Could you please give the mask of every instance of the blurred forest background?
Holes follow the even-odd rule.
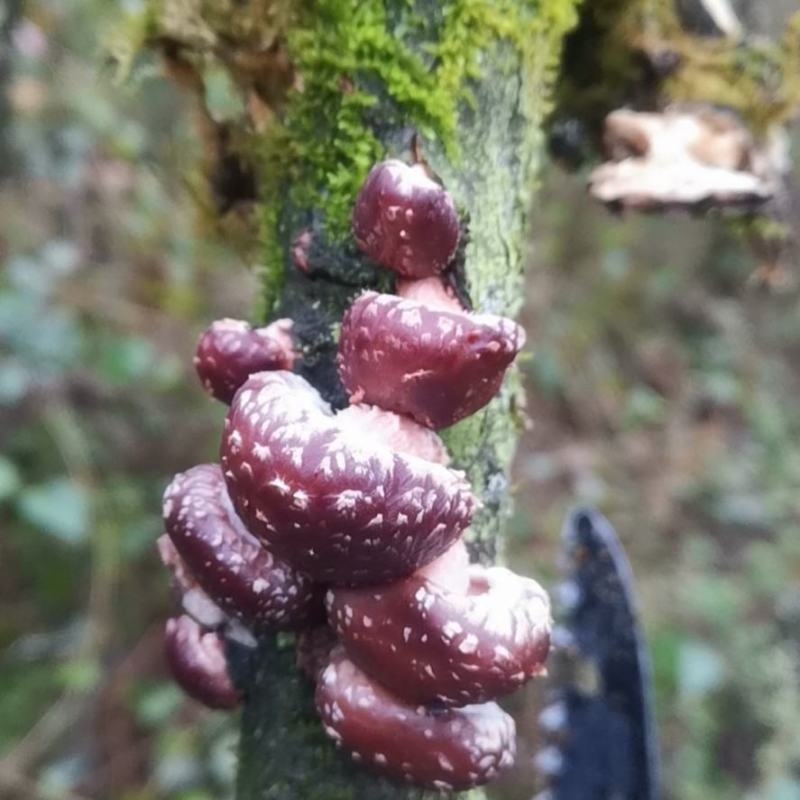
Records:
[[[249,316],[256,280],[241,259],[198,225],[192,174],[200,156],[187,105],[160,76],[158,63],[140,65],[132,82],[116,83],[103,49],[122,11],[138,7],[136,0],[30,0],[22,10],[0,2],[0,26],[7,32],[0,60],[0,647],[0,797],[17,799],[222,800],[232,795],[237,719],[206,711],[183,697],[166,677],[161,658],[162,626],[173,602],[153,545],[161,530],[159,496],[172,473],[215,456],[223,408],[206,400],[191,370],[191,356],[199,330],[217,316]],[[523,363],[533,428],[524,437],[513,476],[518,500],[507,556],[552,587],[558,580],[559,532],[565,513],[578,502],[596,503],[616,525],[633,563],[654,660],[665,786],[669,800],[797,800],[800,796],[800,296],[796,271],[770,290],[751,279],[762,264],[720,219],[613,217],[585,197],[585,174],[569,175],[552,166],[536,201],[525,320],[532,351]],[[528,800],[530,763],[536,748],[536,690],[514,700],[526,736],[520,774],[496,792],[504,800]],[[225,85],[213,102],[225,108]]]

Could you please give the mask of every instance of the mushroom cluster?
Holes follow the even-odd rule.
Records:
[[[437,432],[484,408],[497,393],[507,369],[525,342],[524,331],[510,319],[467,311],[446,282],[462,233],[453,197],[421,166],[390,159],[373,167],[357,199],[353,215],[354,240],[369,259],[397,274],[395,294],[360,293],[342,318],[337,369],[351,404],[335,411],[293,367],[302,356],[295,351],[288,319],[258,330],[230,319],[215,323],[201,338],[194,364],[205,388],[228,406],[218,465],[201,465],[175,477],[163,499],[166,535],[158,542],[163,561],[172,571],[185,614],[167,625],[167,653],[176,679],[189,694],[218,709],[232,707],[240,697],[227,674],[222,646],[225,636],[248,644],[268,629],[296,631],[298,665],[316,684],[316,703],[325,731],[351,758],[398,780],[448,791],[483,785],[515,760],[515,722],[494,702],[543,671],[550,644],[551,617],[548,596],[537,583],[503,568],[471,564],[463,537],[479,505],[463,473],[450,467],[446,449]]]

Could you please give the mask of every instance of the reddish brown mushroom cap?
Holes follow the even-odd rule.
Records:
[[[291,320],[279,320],[264,328],[254,329],[243,320],[223,319],[213,323],[200,337],[194,359],[195,368],[203,385],[212,396],[224,403],[230,404],[237,390],[247,379],[250,374],[265,370],[292,369],[295,357],[290,333],[292,326]]]
[[[328,595],[329,621],[342,640],[351,659],[390,690],[410,703],[442,703],[449,706],[476,703],[506,695],[542,671],[550,646],[551,615],[547,595],[537,582],[517,575],[504,568],[487,568],[477,565],[470,568],[469,593],[452,591],[419,574],[377,591],[342,589],[331,590]]]
[[[357,198],[352,219],[354,236],[359,247],[370,259],[407,277],[421,278],[433,275],[444,270],[455,254],[460,236],[459,220],[451,195],[428,176],[423,165],[409,166],[398,160],[388,160],[378,164],[371,170]]]
[[[423,459],[396,452],[382,443],[341,426],[315,390],[303,378],[283,371],[253,375],[237,394],[226,421],[221,450],[222,465],[232,501],[250,530],[268,542],[271,551],[318,581],[339,584],[381,584],[409,574],[444,552],[468,524],[477,504],[462,474]]]
[[[229,676],[222,639],[215,633],[203,633],[202,628],[186,615],[168,620],[165,637],[165,657],[175,680],[189,696],[213,709],[233,709],[240,703],[240,696]]]
[[[246,530],[231,507],[221,470],[217,465],[199,465],[176,476],[164,494],[164,517],[167,533],[192,576],[222,609],[254,627],[269,627],[283,629],[297,628],[322,620],[321,590],[308,577],[272,555],[261,543]]]
[[[318,683],[316,695],[317,706],[327,734],[356,761],[380,771],[396,779],[441,790],[463,790],[489,782],[500,770],[513,765],[515,753],[515,727],[513,719],[493,703],[448,710],[433,710],[404,703],[373,682],[338,649],[333,654]]]
[[[412,417],[421,423],[435,429],[447,427],[479,410],[498,392],[504,373],[526,341],[523,329],[510,319],[489,315],[479,315],[440,310],[412,300],[367,291],[356,299],[344,316],[339,345],[339,372],[344,385],[354,402],[365,402]]]

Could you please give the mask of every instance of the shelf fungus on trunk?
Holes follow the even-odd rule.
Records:
[[[709,206],[739,206],[746,209],[760,206],[773,197],[780,183],[783,159],[776,148],[762,147],[757,144],[741,119],[732,112],[698,103],[692,106],[671,106],[660,112],[640,112],[624,109],[613,111],[605,120],[604,143],[609,160],[595,169],[589,178],[589,190],[594,197],[615,208],[639,210],[657,210],[667,208],[701,208]]]
[[[550,647],[551,615],[548,597],[539,584],[503,568],[474,565],[468,569],[466,591],[439,585],[436,575],[417,574],[379,590],[335,588],[326,595],[330,623],[343,642],[349,657],[393,693],[410,703],[455,706],[484,702],[510,693],[542,672]]]
[[[230,404],[236,392],[252,373],[268,370],[292,370],[296,356],[291,336],[292,320],[280,319],[266,327],[253,329],[246,321],[225,318],[214,322],[200,337],[194,358],[195,369],[205,389],[215,398],[226,404]]]
[[[460,709],[435,709],[408,703],[389,693],[352,663],[341,648],[337,647],[318,681],[316,696],[317,707],[328,735],[357,762],[363,763],[396,779],[445,791],[463,790],[487,783],[501,771],[514,763],[516,745],[514,720],[495,703],[468,706]]]
[[[445,428],[474,413],[487,404],[498,391],[507,369],[525,343],[524,330],[512,320],[497,316],[445,310],[429,304],[392,295],[365,292],[356,299],[344,316],[339,344],[339,365],[340,377],[353,402],[367,402],[411,417],[433,429]]]
[[[442,272],[454,257],[460,238],[460,222],[452,197],[443,187],[429,176],[426,168],[423,164],[408,165],[396,159],[391,159],[373,166],[356,200],[352,220],[353,234],[359,248],[373,261],[408,278],[425,278]]]
[[[221,638],[216,632],[205,632],[197,622],[187,615],[167,620],[165,635],[165,657],[175,680],[188,696],[213,709],[228,710],[240,705],[240,696],[230,677]]]
[[[213,682],[205,681],[197,665],[215,664],[214,678],[225,676],[221,637],[275,628],[296,630],[296,664],[316,685],[317,708],[328,735],[355,760],[398,780],[447,792],[485,784],[515,760],[514,721],[494,701],[543,671],[550,644],[550,606],[539,584],[502,568],[471,565],[463,536],[479,504],[462,472],[449,468],[447,448],[436,433],[484,407],[499,390],[506,371],[526,341],[524,332],[512,319],[467,311],[455,293],[451,265],[463,230],[452,197],[420,166],[389,160],[374,167],[359,195],[352,221],[356,244],[374,261],[397,272],[396,295],[366,292],[355,298],[342,323],[337,367],[351,404],[335,413],[310,383],[295,373],[289,320],[254,331],[245,323],[226,320],[214,324],[199,342],[196,371],[211,394],[229,405],[220,448],[220,465],[202,465],[176,476],[165,495],[164,516],[168,535],[158,542],[164,562],[173,570],[185,606],[196,618],[169,622],[169,654],[177,679],[193,694],[214,702]],[[311,233],[306,229],[294,241],[292,256],[299,271],[313,278]],[[177,648],[178,634],[194,646]],[[219,703],[234,701],[220,689]],[[327,592],[327,610],[321,601],[322,585]]]
[[[380,584],[408,575],[443,553],[469,524],[477,503],[461,473],[424,459],[393,450],[344,426],[305,379],[286,371],[254,374],[237,394],[226,420],[221,449],[222,468],[234,506],[250,530],[269,543],[270,550],[319,582],[339,584]]]
[[[213,464],[203,464],[175,476],[164,494],[164,520],[167,533],[189,572],[210,598],[223,610],[254,629],[298,629],[322,620],[322,590],[306,575],[277,558],[261,543],[247,531],[231,506],[220,467]]]

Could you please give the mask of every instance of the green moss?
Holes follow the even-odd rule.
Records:
[[[274,312],[280,300],[282,290],[285,284],[286,278],[285,255],[284,250],[276,234],[279,227],[279,207],[275,193],[262,206],[261,230],[260,231],[262,244],[261,265],[259,274],[261,290],[260,297],[254,312],[258,319],[269,319]]]
[[[288,35],[288,51],[297,73],[298,86],[289,97],[283,127],[268,134],[271,170],[265,179],[286,182],[294,206],[318,210],[334,239],[345,234],[355,194],[369,169],[385,153],[381,131],[402,126],[440,143],[449,161],[459,159],[458,129],[461,107],[474,104],[471,85],[481,77],[483,54],[500,39],[510,42],[520,53],[525,52],[527,65],[542,63],[536,48],[543,46],[545,34],[556,44],[574,18],[574,0],[558,0],[552,3],[479,0],[457,0],[432,6],[426,20],[395,27],[381,0],[316,0],[303,5],[298,23]],[[555,63],[559,50],[558,45],[549,47],[549,67]]]
[[[414,131],[423,137],[426,148],[456,167],[463,151],[462,118],[475,108],[474,89],[493,62],[497,42],[508,44],[517,57],[502,59],[514,77],[522,73],[521,111],[531,122],[530,137],[535,137],[548,103],[541,91],[558,60],[563,33],[575,22],[577,0],[421,0],[395,5],[376,0],[258,0],[243,9],[233,0],[148,0],[135,40],[180,42],[182,57],[193,63],[200,74],[217,74],[225,68],[245,95],[257,85],[263,89],[263,75],[246,69],[264,67],[253,56],[282,41],[295,78],[287,96],[262,97],[277,112],[265,131],[256,130],[246,112],[232,122],[239,134],[238,150],[256,166],[261,194],[259,226],[265,291],[258,311],[271,312],[284,284],[290,237],[313,218],[333,245],[346,239],[353,200],[370,167],[387,153],[405,150]],[[525,163],[521,166],[527,175],[535,165]],[[524,145],[522,152],[538,149]]]

